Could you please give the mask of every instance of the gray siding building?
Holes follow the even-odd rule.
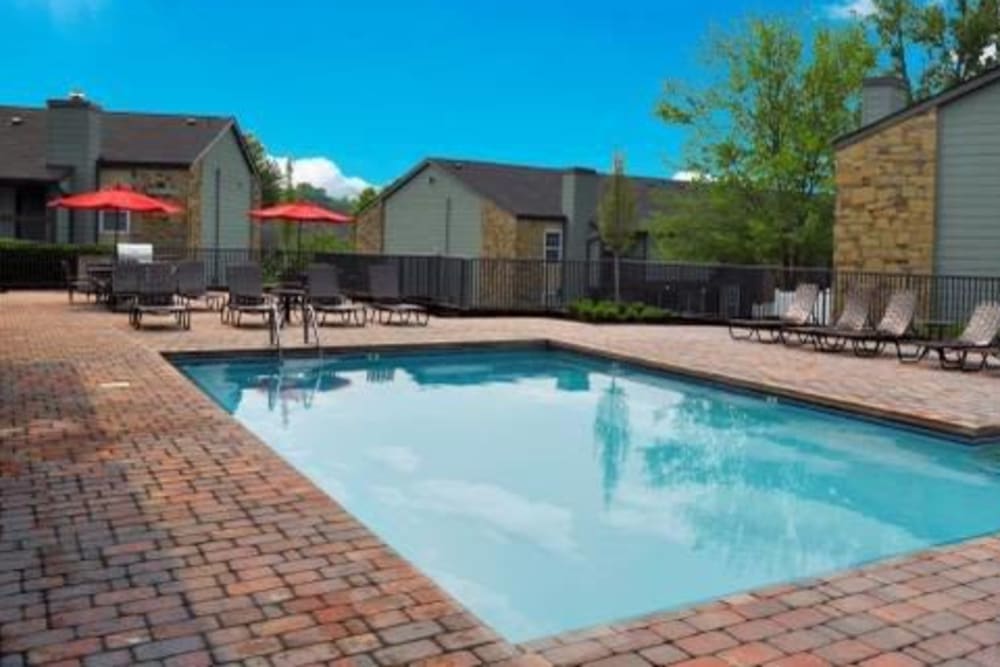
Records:
[[[597,225],[597,207],[608,177],[592,169],[575,167],[564,169],[505,164],[452,158],[427,158],[386,188],[375,202],[362,212],[355,226],[357,248],[362,252],[394,254],[433,254],[468,257],[574,260],[601,257],[602,251]],[[636,194],[640,231],[632,254],[637,257],[649,257],[650,243],[644,225],[655,209],[657,193],[683,188],[684,184],[670,179],[630,178]]]
[[[1000,66],[930,98],[907,106],[898,81],[884,77],[867,81],[863,97],[863,116],[869,122],[857,131],[837,140],[837,195],[834,264],[839,269],[964,276],[1000,276]]]
[[[208,247],[247,248],[254,242],[254,228],[247,215],[257,199],[257,178],[238,125],[232,117],[110,112],[76,93],[68,98],[49,100],[44,108],[0,106],[0,237],[64,243],[99,243],[113,240],[152,243],[157,246],[175,248]],[[59,195],[88,191],[119,183],[180,205],[183,213],[164,219],[158,216],[113,214],[47,209],[46,202]]]

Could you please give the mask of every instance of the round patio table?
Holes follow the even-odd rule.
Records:
[[[271,289],[270,293],[279,299],[281,306],[282,326],[293,323],[293,313],[294,307],[301,309],[306,292],[304,288],[296,287],[277,286]]]

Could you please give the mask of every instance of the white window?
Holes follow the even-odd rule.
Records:
[[[106,234],[128,234],[130,230],[130,211],[99,211],[99,228],[101,233]]]
[[[547,230],[544,234],[543,254],[545,261],[552,261],[556,262],[562,260],[563,250],[563,234],[561,230]]]

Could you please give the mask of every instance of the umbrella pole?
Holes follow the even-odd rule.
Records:
[[[302,223],[300,220],[297,225],[297,260],[301,262],[301,249],[302,227]]]

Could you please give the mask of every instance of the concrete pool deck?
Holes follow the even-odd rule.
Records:
[[[86,305],[67,305],[64,293],[0,293],[0,667],[27,664],[103,665],[324,664],[356,665],[595,664],[605,667],[636,665],[892,665],[957,664],[1000,665],[1000,537],[982,538],[811,581],[768,588],[680,612],[658,614],[511,647],[232,419],[163,359],[162,352],[265,348],[266,329],[223,327],[214,313],[195,313],[192,331],[130,330],[125,316]],[[930,363],[904,367],[888,357],[872,360],[731,341],[723,329],[695,327],[594,326],[540,318],[498,319],[434,319],[428,328],[322,329],[323,345],[350,346],[521,340],[548,340],[791,395],[824,398],[826,403],[975,435],[1000,432],[1000,373],[944,373]],[[301,342],[301,329],[293,329],[285,345]]]

